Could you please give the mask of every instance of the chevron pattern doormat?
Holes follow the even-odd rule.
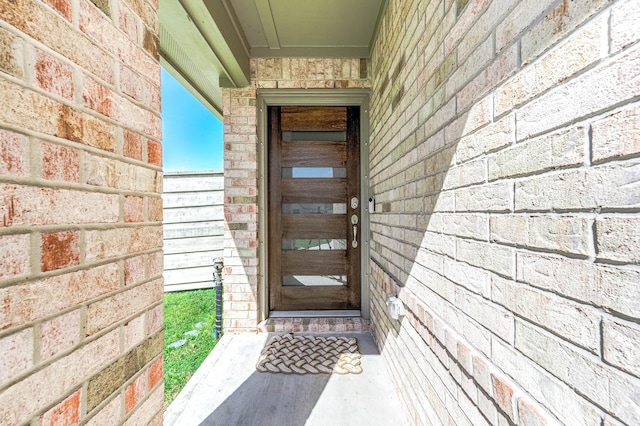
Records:
[[[298,336],[291,334],[273,336],[261,352],[256,368],[260,372],[295,374],[362,374],[361,357],[356,338],[338,337]]]

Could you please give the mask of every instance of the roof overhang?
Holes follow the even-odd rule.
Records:
[[[281,57],[368,58],[387,0],[159,0],[161,64],[218,117],[222,117],[222,87],[247,87],[250,81],[250,57]]]

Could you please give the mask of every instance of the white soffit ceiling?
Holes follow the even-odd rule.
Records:
[[[248,44],[251,57],[288,57],[292,56],[311,57],[369,57],[371,45],[385,2],[384,0],[226,0],[232,6]]]
[[[249,58],[254,57],[333,57],[366,58],[370,56],[372,44],[387,0],[159,0],[161,64],[218,117],[222,116],[222,87],[246,87],[250,82]]]

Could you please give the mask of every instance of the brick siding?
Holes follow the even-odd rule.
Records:
[[[367,70],[367,60],[358,59],[275,58],[251,59],[251,87],[244,89],[223,89],[224,125],[225,216],[224,258],[225,262],[224,297],[224,327],[226,331],[254,331],[258,329],[258,279],[259,267],[258,246],[258,169],[257,102],[257,88],[312,88],[316,89],[353,88],[365,88],[370,86]]]
[[[634,0],[549,0],[522,2],[515,0],[389,1],[371,60],[352,59],[281,58],[252,60],[252,86],[225,92],[225,330],[255,330],[258,326],[258,154],[256,90],[262,88],[371,88],[370,187],[379,207],[371,216],[371,312],[375,337],[395,376],[414,423],[495,424],[639,424],[640,389],[639,223],[638,48],[640,8]],[[9,424],[159,424],[162,420],[162,230],[157,1],[19,1],[0,5],[0,105],[0,216],[0,253],[3,265],[0,275],[0,417]],[[405,304],[407,314],[398,322],[388,317],[384,300],[397,294]]]
[[[0,3],[0,223],[0,381],[0,424],[161,424],[163,399],[162,364],[162,251],[160,78],[158,48],[157,1],[22,0]]]
[[[396,378],[404,401],[416,424],[636,424],[640,422],[639,342],[640,236],[640,173],[638,119],[639,30],[640,8],[635,0],[544,1],[528,2],[512,0],[412,1],[389,0],[371,60],[371,191],[380,207],[372,216],[371,309],[374,335]],[[405,304],[406,316],[397,322],[388,316],[384,300],[397,294]]]

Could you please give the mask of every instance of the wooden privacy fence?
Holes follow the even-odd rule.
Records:
[[[187,172],[165,173],[163,183],[164,270],[165,291],[171,291],[208,288],[215,286],[212,280],[214,258],[223,256],[223,225],[224,181],[223,172]]]

